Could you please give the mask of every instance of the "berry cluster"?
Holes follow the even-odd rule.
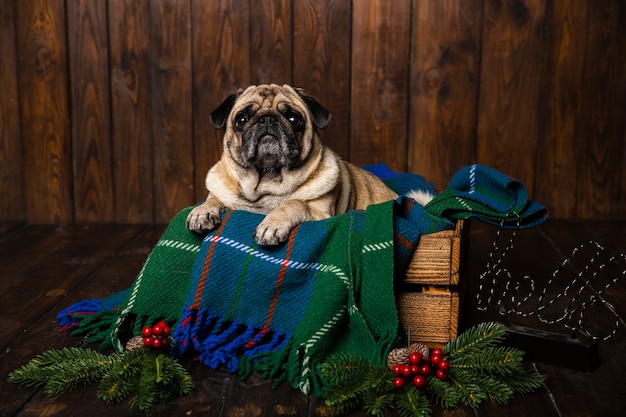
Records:
[[[408,359],[410,363],[394,365],[392,370],[397,376],[393,382],[394,386],[400,388],[410,381],[418,388],[425,388],[428,382],[427,376],[433,375],[442,380],[446,378],[450,366],[448,361],[444,359],[442,349],[432,349],[430,357],[424,356],[419,352],[415,352],[410,354]]]
[[[171,332],[170,328],[163,320],[152,326],[146,326],[142,329],[143,343],[145,347],[155,349],[157,350],[166,349],[169,347],[169,340],[168,338]]]

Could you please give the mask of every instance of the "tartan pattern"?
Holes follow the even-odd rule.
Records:
[[[400,203],[392,202],[371,206],[364,212],[354,211],[317,222],[306,222],[294,229],[286,243],[275,248],[257,247],[251,233],[264,216],[236,211],[228,213],[217,230],[208,234],[193,269],[191,287],[196,290],[188,295],[179,326],[173,332],[176,355],[192,354],[209,367],[225,365],[232,371],[239,369],[242,360],[249,361],[252,367],[265,373],[288,380],[291,385],[307,392],[320,386],[314,367],[332,352],[347,350],[359,352],[377,363],[384,363],[386,353],[397,338],[398,322],[393,293],[395,234],[415,245],[419,234],[431,232],[453,226],[451,222],[433,221],[425,223],[429,228],[417,231],[413,224],[412,236],[405,236],[410,220],[394,217],[394,212],[400,204],[408,205],[397,212],[407,214],[423,208],[403,198]],[[395,256],[399,258],[412,254],[410,250],[404,249]],[[404,227],[394,231],[394,221]]]
[[[459,171],[445,190],[425,207],[404,196],[393,202],[370,206],[365,212],[353,211],[321,221],[304,223],[293,230],[287,243],[274,247],[260,247],[252,240],[253,232],[263,216],[245,212],[226,210],[220,227],[203,238],[185,228],[189,207],[175,216],[148,258],[132,286],[116,296],[101,300],[84,300],[58,314],[61,327],[73,328],[75,334],[89,333],[91,340],[121,350],[123,340],[140,333],[143,326],[164,319],[173,326],[174,354],[196,356],[209,367],[224,365],[245,375],[254,369],[278,381],[287,381],[304,392],[317,391],[323,387],[315,368],[330,354],[345,351],[358,352],[375,363],[384,364],[389,350],[397,339],[398,321],[393,290],[395,277],[402,277],[421,235],[455,227],[454,220],[475,216],[483,220],[497,223],[519,217],[521,227],[527,227],[543,221],[548,213],[544,207],[529,200],[523,184],[485,166],[473,165]],[[392,173],[385,165],[367,167],[400,194],[412,189],[435,190],[434,185],[417,175]]]
[[[475,164],[461,168],[454,176],[448,186],[427,205],[426,209],[433,215],[454,220],[466,219],[470,217],[476,217],[486,222],[510,228],[523,227],[521,228],[531,227],[539,224],[547,218],[548,212],[544,206],[529,200],[527,190],[523,183],[485,165]]]

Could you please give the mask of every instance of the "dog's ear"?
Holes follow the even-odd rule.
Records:
[[[244,91],[240,89],[236,92],[230,95],[214,110],[210,114],[210,121],[213,127],[217,130],[221,129],[225,126],[227,118],[231,111],[237,99],[241,94]]]
[[[315,126],[320,129],[325,129],[328,125],[330,121],[331,117],[331,113],[325,108],[311,95],[307,93],[301,88],[295,88],[295,90],[298,94],[303,100],[305,102],[311,113]]]

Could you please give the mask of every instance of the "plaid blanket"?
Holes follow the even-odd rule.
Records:
[[[394,277],[401,277],[422,234],[453,228],[455,219],[476,216],[492,221],[507,218],[513,213],[521,219],[534,219],[519,225],[528,226],[542,220],[548,212],[542,206],[528,202],[523,185],[494,170],[479,165],[459,172],[469,179],[452,181],[455,192],[443,192],[425,208],[406,197],[370,207],[365,211],[353,211],[324,220],[304,223],[293,230],[287,242],[276,247],[259,247],[252,238],[254,229],[264,216],[238,211],[225,211],[220,227],[203,237],[186,230],[183,223],[190,209],[183,210],[174,218],[148,258],[132,286],[125,293],[103,300],[87,300],[69,307],[57,316],[62,327],[73,327],[77,334],[89,333],[91,341],[123,350],[123,341],[140,333],[142,326],[164,319],[174,326],[172,354],[180,356],[192,355],[210,367],[225,366],[244,375],[256,370],[278,381],[284,380],[306,393],[322,388],[316,366],[331,354],[343,351],[357,352],[375,363],[383,364],[390,349],[396,343],[399,329],[394,294]],[[412,189],[435,189],[418,175],[393,173],[381,165],[366,168],[378,175],[400,194]],[[497,177],[488,181],[482,176]],[[444,216],[453,212],[452,220]]]

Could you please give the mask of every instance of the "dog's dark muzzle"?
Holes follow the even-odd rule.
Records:
[[[249,167],[254,167],[263,173],[280,171],[284,167],[291,168],[297,165],[299,161],[300,149],[297,138],[295,134],[290,127],[283,124],[272,115],[266,115],[259,118],[258,121],[247,130],[243,132],[241,154],[242,161]]]

